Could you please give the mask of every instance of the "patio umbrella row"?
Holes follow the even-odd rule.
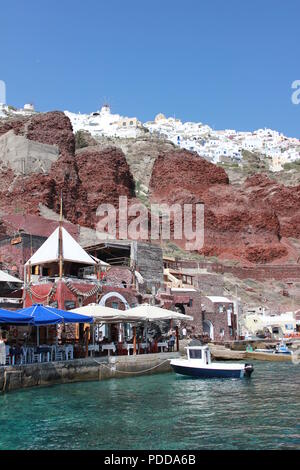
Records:
[[[47,325],[62,323],[90,323],[94,321],[92,317],[58,309],[52,307],[39,304],[35,304],[31,306],[14,312],[8,310],[0,309],[0,323],[23,324],[28,324],[36,326]]]
[[[103,322],[111,322],[122,323],[120,322],[132,323],[142,321],[152,321],[175,320],[193,320],[192,316],[187,315],[159,307],[147,304],[143,304],[133,308],[125,310],[119,310],[97,304],[92,304],[78,308],[72,310],[72,312],[83,315],[87,315],[93,317],[94,321]]]
[[[159,307],[145,304],[123,311],[99,305],[100,304],[93,304],[70,311],[66,311],[52,307],[39,304],[35,304],[31,306],[14,312],[8,310],[0,309],[0,323],[29,324],[37,326],[64,323],[91,323],[95,320],[103,322],[128,322],[151,321],[176,320],[193,320],[193,317]]]

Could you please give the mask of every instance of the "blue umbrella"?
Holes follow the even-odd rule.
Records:
[[[31,306],[18,311],[19,314],[29,315],[32,321],[32,324],[36,326],[42,325],[46,325],[62,323],[89,323],[93,322],[93,318],[89,316],[79,314],[54,308],[49,306],[45,306],[40,304],[35,304]]]
[[[15,324],[25,324],[32,323],[32,317],[28,314],[17,311],[18,312],[1,309],[0,310],[0,323]]]

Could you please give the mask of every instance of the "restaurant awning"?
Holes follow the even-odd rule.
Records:
[[[24,314],[19,312],[6,310],[4,309],[0,309],[0,324],[25,324],[32,323],[32,319],[28,314]]]
[[[23,284],[23,281],[20,279],[13,276],[1,270],[0,271],[0,282],[5,282]]]
[[[67,231],[63,226],[62,228],[62,254],[63,260],[76,263],[90,265],[96,265],[96,262],[76,241]],[[59,226],[25,264],[25,266],[32,265],[39,265],[59,261]]]
[[[54,308],[49,306],[45,306],[40,304],[35,304],[31,306],[18,311],[18,314],[28,315],[30,319],[30,323],[37,326],[42,325],[46,325],[62,323],[91,323],[93,320],[93,318],[89,316],[77,314],[70,311],[66,311]]]

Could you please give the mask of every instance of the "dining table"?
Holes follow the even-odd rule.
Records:
[[[145,342],[143,343],[139,343],[138,345],[138,349],[140,353],[140,349],[146,350],[147,353],[148,351],[148,349],[149,345]]]
[[[90,356],[96,355],[95,354],[96,350],[98,353],[100,348],[99,344],[90,344],[92,345],[88,345],[88,352]]]
[[[163,352],[164,348],[168,348],[168,343],[166,342],[158,342],[157,344],[158,348],[162,349],[161,350],[160,352]]]
[[[113,351],[115,354],[116,350],[116,347],[114,343],[110,343],[112,344],[107,344],[101,345],[101,350],[103,351],[107,350],[108,352],[108,356],[110,356],[110,352]]]
[[[134,344],[130,343],[123,343],[123,349],[126,349],[127,350],[127,354],[130,355],[130,350],[134,350]]]

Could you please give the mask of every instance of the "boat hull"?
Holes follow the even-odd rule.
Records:
[[[253,367],[247,366],[245,368],[229,369],[220,369],[208,368],[194,367],[172,364],[171,365],[175,373],[186,376],[197,378],[237,378],[250,377],[253,371]]]

